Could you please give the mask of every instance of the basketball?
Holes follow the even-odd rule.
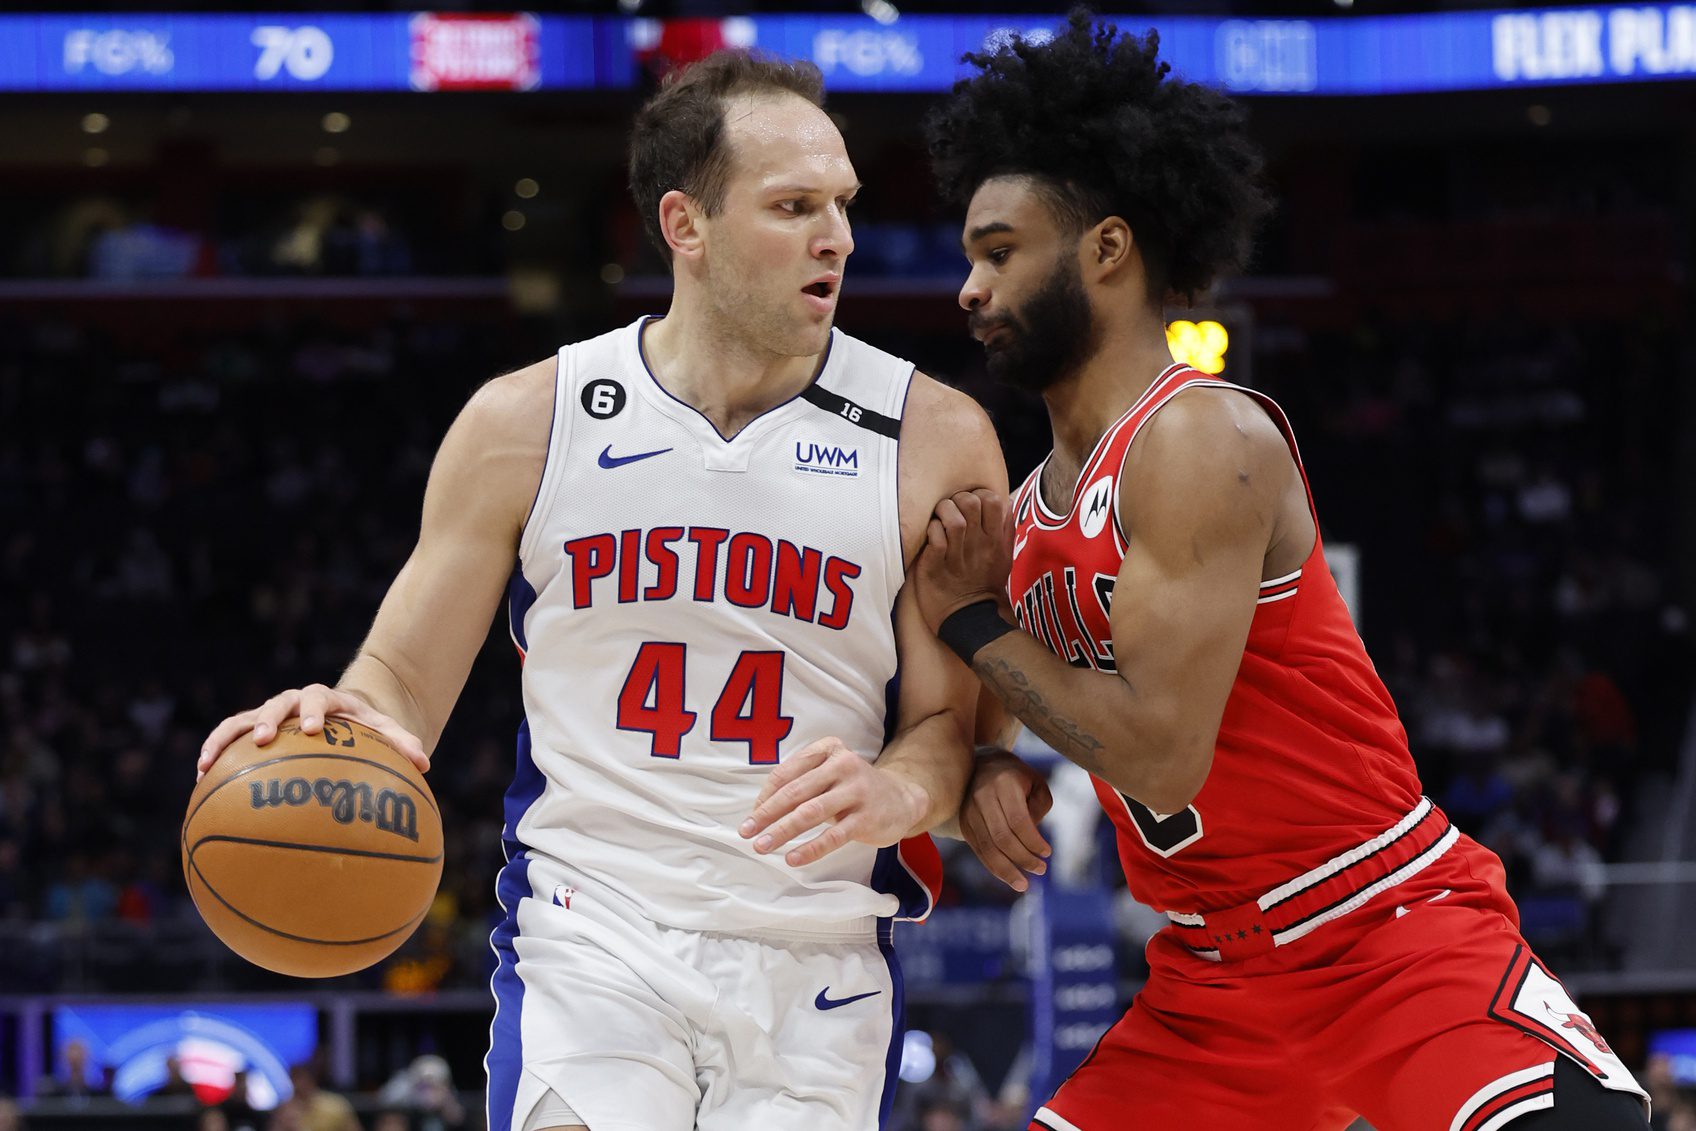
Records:
[[[299,977],[331,977],[367,968],[396,950],[423,920],[437,889],[443,866],[443,832],[438,804],[417,769],[375,731],[349,720],[330,716],[320,734],[303,734],[297,717],[284,721],[272,743],[259,748],[248,733],[230,745],[195,788],[183,823],[181,850],[187,886],[202,917],[224,943],[250,962],[276,972]]]

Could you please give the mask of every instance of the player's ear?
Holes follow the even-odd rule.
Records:
[[[684,192],[675,189],[663,194],[658,207],[661,232],[672,252],[674,260],[698,258],[702,254],[703,238],[702,214],[696,202]]]
[[[1125,269],[1134,257],[1134,236],[1124,218],[1114,215],[1103,220],[1085,233],[1085,262],[1094,267],[1099,278],[1106,278]]]

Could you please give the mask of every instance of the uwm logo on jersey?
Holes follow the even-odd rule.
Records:
[[[761,609],[839,631],[848,624],[854,600],[852,582],[864,572],[858,564],[814,548],[752,532],[733,532],[725,528],[672,526],[601,533],[567,540],[563,545],[570,576],[573,608],[581,610],[600,602],[668,601],[686,595],[699,603],[723,600],[742,608]]]
[[[818,474],[853,477],[860,474],[859,449],[797,441],[794,446],[796,470]]]
[[[1117,671],[1112,648],[1110,608],[1116,578],[1109,574],[1096,573],[1089,577],[1085,592],[1080,593],[1078,569],[1067,565],[1057,574],[1051,570],[1040,575],[1017,599],[1013,614],[1020,627],[1043,642],[1050,650],[1066,659],[1073,666],[1110,672]]]

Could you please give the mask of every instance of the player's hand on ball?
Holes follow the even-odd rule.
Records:
[[[1008,751],[997,751],[979,756],[960,813],[960,828],[964,839],[988,870],[1017,891],[1026,891],[1029,885],[1024,873],[1043,874],[1052,848],[1041,834],[1037,823],[1051,810],[1053,798],[1044,776]]]
[[[299,715],[303,734],[316,734],[322,730],[324,718],[329,715],[341,716],[361,723],[378,733],[412,762],[422,772],[428,772],[430,762],[420,739],[389,716],[378,711],[360,696],[320,684],[280,692],[257,708],[228,717],[218,724],[203,743],[197,764],[197,779],[208,771],[231,742],[251,731],[255,745],[264,746],[275,738],[283,721]]]
[[[915,566],[915,591],[921,613],[933,633],[952,612],[988,598],[1003,603],[1012,560],[1013,515],[1008,497],[982,488],[969,492],[960,492],[939,502],[927,529],[926,544]]]
[[[751,813],[738,831],[744,839],[753,839],[756,853],[765,854],[778,850],[799,835],[821,825],[828,825],[821,833],[787,852],[784,859],[791,867],[809,864],[848,844],[858,842],[883,847],[897,843],[923,818],[929,807],[929,798],[922,788],[905,777],[872,764],[834,737],[813,742],[796,754],[787,756],[771,771]]]

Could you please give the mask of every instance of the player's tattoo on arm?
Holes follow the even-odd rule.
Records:
[[[978,675],[994,690],[1012,713],[1052,746],[1081,767],[1099,775],[1105,772],[1100,754],[1105,744],[1082,728],[1078,722],[1057,711],[1049,705],[1027,675],[1006,660],[984,655],[989,649],[981,649],[973,666]]]

